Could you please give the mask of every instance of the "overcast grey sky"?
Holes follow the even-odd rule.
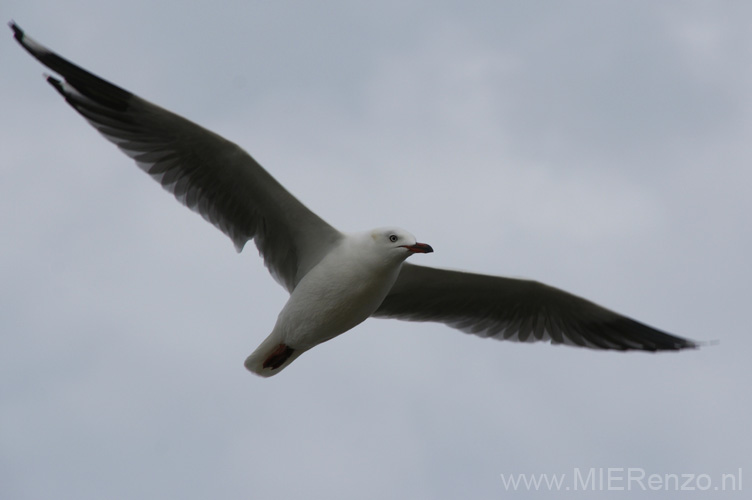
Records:
[[[265,380],[244,371],[243,360],[270,331],[287,295],[268,275],[252,244],[238,256],[228,238],[182,206],[90,127],[42,80],[43,67],[14,43],[9,29],[0,45],[0,141],[3,157],[0,190],[0,499],[313,498],[317,499],[646,498],[643,491],[507,491],[499,474],[568,474],[593,468],[640,468],[647,474],[708,474],[711,491],[664,491],[664,498],[718,498],[721,474],[743,471],[752,483],[749,307],[752,245],[750,186],[752,182],[752,5],[748,2],[508,2],[256,2],[135,1],[123,2],[4,0],[0,11],[34,38],[95,73],[238,142],[312,210],[343,231],[399,224],[436,248],[435,254],[412,257],[423,264],[538,279],[679,335],[721,344],[690,352],[659,354],[598,352],[560,346],[515,344],[479,339],[440,325],[372,320],[302,356],[279,376]]]

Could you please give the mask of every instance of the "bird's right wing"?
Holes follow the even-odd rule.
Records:
[[[46,79],[65,99],[68,103],[104,136],[137,162],[140,167],[185,205],[197,212],[231,238],[239,252],[248,240],[253,238],[272,276],[290,291],[343,235],[305,207],[240,147],[218,135],[104,80],[63,58],[27,36],[15,23],[11,23],[15,38],[29,53],[50,69],[62,76],[63,81],[50,76]]]
[[[544,341],[599,349],[661,351],[698,347],[696,343],[656,329],[569,293],[538,282],[425,267],[405,263],[392,289],[373,316],[414,321],[431,321],[444,323],[459,330],[484,337],[525,342]]]

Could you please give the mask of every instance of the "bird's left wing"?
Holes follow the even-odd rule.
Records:
[[[65,99],[80,114],[105,137],[136,161],[138,165],[182,203],[197,212],[232,239],[239,252],[248,240],[253,239],[274,278],[290,291],[343,235],[308,209],[285,189],[248,154],[235,144],[204,128],[104,80],[63,58],[27,36],[15,23],[11,23],[15,38],[29,53],[49,68],[62,76],[63,80],[48,76],[48,81]]]
[[[538,282],[425,267],[405,263],[392,289],[373,316],[414,321],[431,321],[444,323],[467,333],[498,339],[527,342],[544,341],[600,349],[659,351],[697,347],[696,343],[658,330],[569,293]]]

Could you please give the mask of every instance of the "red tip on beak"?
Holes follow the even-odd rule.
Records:
[[[413,245],[403,245],[407,250],[413,253],[430,253],[434,251],[430,245],[423,243],[417,243],[417,242]]]

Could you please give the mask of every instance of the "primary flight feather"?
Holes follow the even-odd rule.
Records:
[[[106,81],[63,58],[27,36],[14,22],[10,24],[16,40],[33,56],[63,79],[47,76],[47,80],[79,114],[179,200],[226,234],[240,252],[249,239],[254,241],[272,276],[291,293],[270,334],[244,362],[248,370],[263,376],[275,375],[306,350],[345,332],[371,316],[408,320],[441,322],[465,332],[492,338],[527,342],[545,341],[599,349],[656,351],[698,347],[695,342],[663,332],[564,291],[533,281],[446,270],[404,263],[412,254],[433,252],[429,245],[417,242],[413,234],[398,228],[382,228],[353,234],[341,233],[303,205],[239,146],[202,127]]]

